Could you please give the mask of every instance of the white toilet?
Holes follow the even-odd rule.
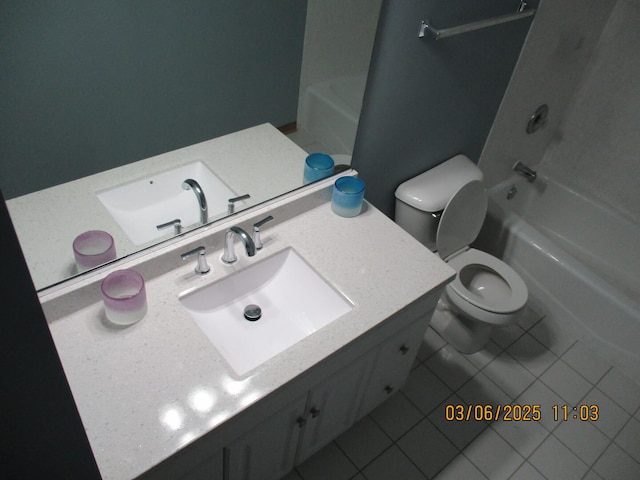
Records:
[[[402,184],[396,190],[395,222],[434,252],[458,272],[455,279],[447,285],[434,314],[431,324],[451,346],[464,353],[473,353],[483,348],[489,340],[493,327],[504,326],[514,323],[527,302],[528,292],[525,283],[513,269],[499,259],[481,251],[468,247],[478,235],[485,218],[488,202],[486,191],[482,183],[482,171],[464,155],[458,155]]]

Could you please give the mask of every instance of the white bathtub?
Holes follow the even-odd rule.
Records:
[[[356,75],[333,79],[309,86],[304,93],[301,100],[302,104],[298,124],[312,135],[314,139],[329,149],[327,153],[352,154],[360,115],[366,82],[367,74],[363,73]]]
[[[520,178],[511,179],[491,189],[489,212],[478,242],[478,246],[505,260],[521,275],[527,284],[538,309],[557,320],[585,343],[640,382],[640,256],[637,251],[640,244],[640,227],[601,205],[539,172],[537,180],[531,184]],[[507,194],[513,185],[518,191],[509,201]]]

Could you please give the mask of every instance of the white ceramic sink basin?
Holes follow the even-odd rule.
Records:
[[[198,290],[182,294],[179,300],[195,321],[237,374],[241,376],[350,311],[353,307],[341,294],[336,291],[305,261],[293,249],[289,248]],[[261,307],[261,318],[255,321],[245,320],[244,311],[246,306],[252,304]]]
[[[227,211],[228,199],[237,195],[201,162],[195,162],[190,164],[104,191],[96,193],[99,199],[133,243],[139,245],[171,234],[173,229],[158,231],[156,226],[179,218],[183,227],[189,227],[200,223],[200,210],[194,191],[182,189],[182,182],[189,178],[196,180],[200,185],[207,199],[209,219],[214,219]]]

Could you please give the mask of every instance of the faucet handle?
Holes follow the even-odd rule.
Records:
[[[181,220],[179,219],[174,219],[174,220],[161,224],[156,227],[158,231],[168,228],[172,226],[174,227],[174,234],[177,235],[181,233],[182,229]]]
[[[236,202],[244,200],[251,198],[249,194],[245,194],[240,196],[228,199],[228,214],[233,214],[235,210],[235,202]]]
[[[261,239],[260,232],[260,228],[269,221],[273,220],[273,216],[270,215],[265,218],[259,221],[253,225],[253,239],[255,246],[256,250],[262,249],[263,245]]]
[[[205,246],[199,246],[194,249],[182,254],[181,255],[181,259],[185,260],[197,254],[198,255],[196,268],[195,269],[195,273],[199,275],[203,275],[209,272],[210,268],[207,263],[205,251]]]

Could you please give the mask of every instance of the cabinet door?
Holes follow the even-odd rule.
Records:
[[[223,451],[221,448],[219,451],[201,463],[194,469],[185,475],[180,477],[180,480],[199,480],[203,479],[214,480],[223,480]]]
[[[293,401],[262,423],[233,442],[228,448],[228,480],[278,480],[293,469],[296,449],[301,429],[299,424],[303,423],[307,395],[305,394]]]
[[[310,392],[305,416],[306,422],[300,441],[296,464],[300,463],[322,448],[343,432],[353,425],[359,412],[366,384],[370,376],[374,358],[366,355],[333,375],[316,387]]]
[[[403,386],[406,381],[427,328],[431,317],[431,311],[427,315],[415,321],[383,343],[374,351],[375,363],[369,384],[367,387],[362,406],[358,418],[367,414]]]

